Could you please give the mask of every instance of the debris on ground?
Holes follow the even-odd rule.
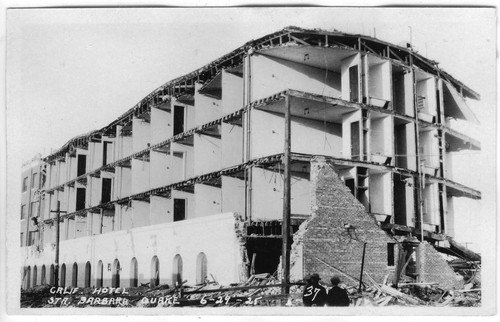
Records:
[[[128,288],[70,288],[65,294],[57,293],[55,288],[47,285],[21,291],[21,307],[131,307],[177,307],[188,306],[192,307],[253,306],[303,306],[302,301],[303,281],[289,284],[289,296],[281,295],[283,285],[276,275],[265,273],[252,275],[245,282],[228,286],[220,285],[215,279],[206,281],[202,284],[191,286],[185,281],[178,288],[172,288],[165,284],[153,287],[146,285]],[[438,283],[418,283],[408,279],[401,279],[398,285],[392,285],[388,277],[384,278],[382,283],[378,283],[366,272],[362,289],[351,285],[345,286],[351,300],[351,306],[397,306],[472,307],[479,306],[481,302],[481,292],[479,274],[475,274],[470,283],[465,284],[462,290],[446,290],[439,287]]]

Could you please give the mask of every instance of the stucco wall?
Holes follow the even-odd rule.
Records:
[[[232,212],[237,213],[243,217],[245,210],[245,182],[241,179],[228,176],[221,176],[222,186],[222,212]]]
[[[149,282],[151,269],[151,260],[154,255],[158,256],[160,264],[160,282],[171,284],[173,259],[176,254],[181,254],[183,262],[183,279],[188,281],[189,286],[195,284],[196,264],[196,258],[200,252],[205,252],[208,262],[208,277],[212,273],[219,283],[226,285],[239,281],[238,267],[241,260],[239,252],[239,247],[234,228],[234,217],[232,213],[225,213],[181,222],[169,223],[108,233],[91,237],[85,237],[61,242],[60,251],[60,264],[66,264],[66,283],[70,286],[73,262],[78,264],[78,286],[83,287],[85,272],[85,263],[90,260],[91,266],[91,285],[96,285],[96,273],[98,260],[102,260],[104,267],[104,286],[111,286],[111,271],[108,271],[108,264],[112,264],[115,259],[120,260],[121,269],[121,287],[129,287],[130,265],[133,256],[138,260],[139,283]],[[32,254],[25,265],[30,266],[37,265],[40,273],[42,264],[46,264],[47,280],[50,266],[53,262],[55,250],[48,244],[44,253],[31,253],[31,248],[20,249],[24,257],[28,253]],[[42,275],[38,273],[38,285]]]
[[[294,89],[338,98],[341,94],[341,88],[340,74],[332,71],[327,71],[317,68],[273,57],[258,54],[254,54],[251,58],[251,101],[267,97],[281,91],[288,89]]]
[[[150,187],[152,188],[164,186],[170,183],[170,176],[169,178],[170,171],[169,167],[171,162],[170,158],[167,154],[153,151],[150,151],[150,174],[149,172],[150,179]]]
[[[283,213],[283,178],[281,174],[272,171],[254,167],[252,170],[252,189],[251,193],[252,211],[252,219],[257,220],[275,220],[282,219]],[[309,215],[310,211],[310,185],[309,180],[292,173],[291,178],[291,214]]]
[[[213,121],[221,117],[223,112],[222,101],[221,99],[199,93],[198,91],[201,87],[201,85],[197,83],[195,86],[195,96],[194,120],[195,118],[194,124],[197,126]]]
[[[132,159],[131,162],[132,166],[131,173],[131,193],[134,194],[142,192],[149,190],[150,183],[149,182],[150,177],[149,170],[150,166],[150,162],[137,159]]]
[[[163,141],[170,137],[170,133],[169,129],[171,128],[171,117],[172,117],[171,113],[157,108],[151,108],[151,144],[153,145]]]
[[[193,214],[193,218],[204,216],[208,216],[220,213],[222,212],[222,205],[221,207],[222,199],[222,193],[221,188],[203,184],[195,184],[195,191],[196,199],[195,208]]]
[[[234,74],[223,70],[222,73],[222,86],[223,90],[222,93],[223,111],[223,115],[226,115],[243,107],[244,104],[243,99],[243,77]]]
[[[391,172],[385,173],[370,173],[369,178],[369,185],[370,207],[370,212],[374,213],[392,215],[392,187]]]
[[[291,128],[291,151],[297,153],[326,155],[340,157],[342,149],[341,126],[339,124],[327,123],[320,121],[310,120],[296,117],[292,117]],[[251,154],[252,158],[256,158],[281,153],[284,151],[284,116],[260,110],[253,110],[251,116]],[[261,143],[266,141],[266,145]]]
[[[221,151],[221,164],[222,168],[240,164],[243,162],[243,127],[235,124],[231,124],[223,123],[221,128],[222,130],[222,134],[221,138],[222,142]]]
[[[196,133],[198,134],[194,134],[194,152],[195,156],[193,160],[194,168],[193,175],[196,176],[220,170],[222,167],[221,165],[222,143],[221,139],[210,136]]]
[[[144,120],[133,117],[132,126],[133,132],[132,137],[133,145],[133,149],[132,153],[135,153],[147,148],[147,144],[151,142],[150,123],[144,121]]]

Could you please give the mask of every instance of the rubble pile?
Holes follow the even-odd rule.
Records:
[[[472,288],[473,284],[466,284],[463,290],[445,290],[439,287],[438,283],[399,283],[397,288],[387,284],[378,284],[371,280],[369,285],[359,293],[357,288],[349,287],[347,289],[351,299],[351,305],[358,306],[388,306],[393,305],[412,306],[459,307],[471,307],[480,306],[481,300],[481,288]]]
[[[221,285],[215,280],[190,287],[185,281],[182,286],[174,289],[165,284],[154,287],[147,285],[123,289],[112,294],[112,290],[97,292],[95,288],[71,288],[63,294],[54,294],[54,288],[50,286],[38,286],[27,291],[21,290],[21,307],[43,308],[48,307],[185,307],[217,307],[228,306],[232,307],[249,306],[289,306],[294,307],[303,306],[302,300],[303,282],[294,283],[290,284],[289,296],[282,295],[280,280],[274,275],[265,273],[253,275],[244,283],[232,284],[228,287]],[[397,285],[391,285],[387,276],[381,284],[376,282],[366,273],[366,279],[360,291],[358,286],[345,286],[351,301],[350,307],[367,306],[400,306],[473,307],[480,306],[481,300],[481,292],[480,283],[477,279],[465,285],[462,290],[447,290],[440,288],[437,283],[415,283],[409,280],[402,280]],[[59,297],[60,301],[53,300]]]

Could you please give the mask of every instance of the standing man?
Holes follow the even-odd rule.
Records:
[[[306,278],[307,285],[305,287],[303,294],[303,302],[304,306],[324,306],[326,303],[326,291],[324,287],[319,284],[320,276],[316,273],[315,273]]]
[[[345,289],[338,286],[340,282],[340,278],[338,276],[334,276],[331,278],[331,282],[333,286],[328,292],[327,297],[327,305],[330,306],[349,306],[350,301],[346,290]]]

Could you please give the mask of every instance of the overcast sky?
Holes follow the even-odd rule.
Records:
[[[481,102],[470,101],[470,106],[481,122],[480,126],[468,125],[455,128],[481,141],[482,152],[466,151],[460,159],[461,168],[456,171],[458,181],[481,191],[484,197],[480,202],[459,198],[455,210],[460,216],[457,237],[459,241],[472,243],[470,247],[479,250],[491,236],[478,233],[495,228],[491,225],[495,212],[495,156],[494,152],[496,115],[495,54],[496,42],[494,9],[422,9],[371,9],[349,8],[336,9],[302,8],[240,8],[236,9],[75,9],[9,10],[7,17],[7,122],[9,209],[13,223],[17,224],[20,200],[20,169],[22,162],[31,158],[37,153],[45,155],[58,148],[74,136],[103,127],[140,101],[145,96],[163,83],[194,70],[240,46],[246,42],[291,25],[307,28],[318,28],[371,35],[394,44],[409,42],[411,33],[414,46],[421,54],[439,62],[442,68],[480,94]]]

